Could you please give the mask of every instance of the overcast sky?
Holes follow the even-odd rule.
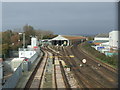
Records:
[[[2,5],[2,19],[3,29],[1,30],[13,29],[17,28],[21,28],[26,24],[28,24],[32,26],[36,29],[49,30],[53,31],[56,34],[62,34],[75,35],[88,34],[107,33],[112,30],[117,29],[117,3],[113,2],[102,2],[104,3],[98,2],[90,2],[92,3],[84,2],[75,3],[65,2],[62,3],[62,2],[57,3],[53,2],[48,3],[48,2],[45,3],[41,2],[34,2],[36,3],[30,2],[23,3],[17,2],[19,3],[11,2],[3,2]]]

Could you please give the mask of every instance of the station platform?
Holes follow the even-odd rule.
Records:
[[[66,88],[65,85],[62,74],[59,61],[61,60],[58,60],[58,57],[55,57],[55,66],[56,74],[55,72],[56,78],[57,88]]]
[[[41,54],[37,59],[34,65],[31,69],[30,71],[23,72],[23,74],[21,78],[19,80],[19,82],[18,82],[16,87],[14,88],[18,88],[21,89],[25,88],[26,85],[33,71],[34,71],[35,67],[41,59],[41,58],[43,54],[42,52]]]

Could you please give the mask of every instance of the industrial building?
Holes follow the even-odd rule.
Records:
[[[97,50],[105,54],[105,55],[109,55],[109,56],[113,55],[117,55],[118,52],[117,51],[119,47],[120,44],[118,40],[119,32],[120,31],[114,30],[110,32],[108,33],[110,34],[98,34],[98,35],[94,37],[94,41],[92,42],[96,45],[91,47],[93,47]]]
[[[19,48],[19,58],[24,58],[22,57],[30,58],[35,54],[37,49],[38,49],[38,42],[36,37],[32,37],[31,40],[31,45],[28,45],[27,48]]]
[[[109,34],[107,34],[101,33],[103,34],[99,34],[94,37],[94,44],[97,45],[101,44],[102,43],[109,42]]]
[[[71,45],[76,42],[80,42],[79,43],[86,41],[87,38],[82,36],[68,36],[62,35],[58,35],[58,36],[52,39],[51,38],[51,43],[52,45],[63,46],[67,46]]]
[[[104,40],[108,41],[109,39],[109,34],[107,34],[101,33],[103,34],[99,34],[94,37],[94,40]]]
[[[109,44],[111,48],[118,48],[118,47],[120,44],[118,40],[119,40],[118,38],[119,34],[119,31],[117,30],[113,30],[115,31],[111,31],[109,34]]]

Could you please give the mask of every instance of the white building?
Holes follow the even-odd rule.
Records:
[[[31,46],[32,48],[36,46],[37,46],[37,42],[38,44],[37,39],[38,38],[32,37],[31,40]]]
[[[117,31],[111,31],[109,34],[109,44],[111,48],[118,48],[119,44],[120,45],[118,41],[119,31],[115,30]]]
[[[101,41],[99,40],[104,41],[109,41],[109,34],[99,34],[94,37],[94,41]]]
[[[22,57],[30,58],[37,52],[33,50],[29,50],[31,51],[24,49],[26,50],[20,50],[19,48],[19,58],[24,58]]]
[[[105,53],[105,54],[110,56],[115,54],[116,56],[116,54],[115,50],[116,50],[118,49],[120,45],[119,40],[119,31],[115,30],[117,31],[113,31],[109,32],[108,36],[107,34],[98,34],[94,39],[94,44],[97,46],[91,46],[93,47],[97,50],[103,53]],[[116,49],[114,50],[111,49]]]
[[[10,63],[11,65],[11,67],[12,71],[16,71],[16,70],[21,63],[23,62],[24,58],[13,58]]]
[[[31,45],[28,45],[27,48],[22,49],[24,48],[19,48],[19,58],[24,58],[22,57],[30,58],[36,53],[36,49],[38,49],[37,45],[38,47],[38,43],[37,38],[33,37],[31,39]]]

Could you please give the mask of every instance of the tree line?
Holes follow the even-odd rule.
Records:
[[[25,33],[25,46],[29,45],[31,43],[30,40],[31,37],[36,37],[36,35],[38,39],[50,39],[56,36],[57,35],[53,35],[55,34],[51,31],[42,30],[38,30],[34,29],[34,27],[30,25],[26,25],[23,27],[23,31],[22,32],[10,30],[7,30],[3,32],[0,32],[1,36],[2,36],[0,40],[0,51],[1,51],[0,53],[1,57],[9,57],[9,51],[13,51],[16,50],[17,52],[18,48],[21,48],[23,44],[23,34],[19,34],[21,33]]]

